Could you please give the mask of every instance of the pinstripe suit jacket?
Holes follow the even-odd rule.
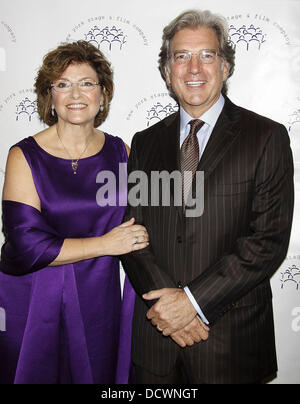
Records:
[[[199,163],[198,170],[204,171],[204,212],[201,217],[189,218],[184,216],[180,207],[174,206],[171,189],[171,206],[148,206],[128,207],[125,218],[136,217],[136,222],[145,225],[150,237],[150,247],[122,257],[123,265],[137,293],[133,325],[132,357],[136,364],[157,375],[166,375],[172,370],[180,351],[191,374],[204,383],[250,383],[267,377],[277,371],[270,278],[286,256],[289,241],[293,210],[293,164],[288,135],[283,125],[239,107],[226,98],[223,109]],[[145,292],[166,287],[177,287],[179,282],[188,286],[210,323],[211,328],[209,340],[182,349],[169,337],[162,336],[145,317],[149,307],[140,296]],[[128,165],[129,173],[135,170],[143,170],[150,178],[151,171],[170,171],[179,170],[179,112],[134,136]]]

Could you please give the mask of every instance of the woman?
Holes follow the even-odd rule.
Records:
[[[35,135],[22,140],[10,150],[7,161],[5,182],[3,192],[3,214],[5,242],[2,248],[0,283],[0,305],[6,312],[6,332],[0,333],[0,383],[114,383],[117,363],[121,314],[120,284],[118,255],[148,246],[148,236],[144,227],[134,224],[134,219],[121,224],[125,208],[121,201],[126,201],[126,184],[119,184],[119,164],[127,162],[127,149],[121,139],[96,129],[107,117],[113,92],[112,72],[109,64],[100,51],[84,40],[60,46],[46,55],[35,82],[40,117],[50,127]],[[104,170],[112,172],[116,180],[117,193],[115,206],[105,206],[105,200],[99,200],[99,190],[103,184],[97,182],[97,175]],[[129,368],[129,354],[125,352],[126,358],[119,358],[123,380]],[[125,330],[121,330],[121,335],[130,334],[130,323]],[[126,280],[125,301],[127,291],[133,295]],[[124,340],[119,343],[124,352]],[[130,351],[129,341],[126,349]]]

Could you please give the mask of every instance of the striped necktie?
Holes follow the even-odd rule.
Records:
[[[197,133],[204,124],[204,122],[198,119],[189,121],[190,131],[188,135],[184,141],[181,147],[181,167],[182,181],[183,199],[183,203],[185,207],[187,200],[195,173],[199,162],[199,146],[197,137]],[[187,171],[193,172],[191,176],[184,176],[184,173]]]

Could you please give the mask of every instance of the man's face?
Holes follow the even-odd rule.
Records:
[[[214,30],[203,26],[199,26],[194,29],[185,28],[177,32],[172,39],[170,45],[170,54],[173,56],[174,52],[183,51],[189,51],[195,54],[190,61],[184,64],[176,64],[171,56],[170,61],[170,72],[166,66],[166,75],[168,83],[172,88],[177,97],[180,104],[188,114],[195,118],[199,117],[213,105],[219,98],[222,89],[223,83],[227,76],[228,68],[228,63],[223,61],[221,57],[217,56],[214,62],[209,64],[205,64],[199,60],[196,54],[200,51],[204,49],[219,51],[219,44],[218,39]]]

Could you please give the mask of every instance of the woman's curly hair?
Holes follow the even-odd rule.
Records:
[[[35,90],[37,97],[38,112],[41,120],[48,125],[51,126],[59,120],[55,112],[54,117],[51,112],[52,106],[51,84],[56,80],[60,78],[62,74],[70,64],[77,63],[87,63],[96,71],[102,91],[104,100],[103,105],[103,110],[99,111],[95,118],[94,127],[97,127],[104,122],[108,115],[111,100],[112,100],[114,88],[113,81],[113,73],[110,64],[101,51],[91,44],[82,40],[70,43],[64,43],[44,56],[43,63],[38,72],[35,82]]]

